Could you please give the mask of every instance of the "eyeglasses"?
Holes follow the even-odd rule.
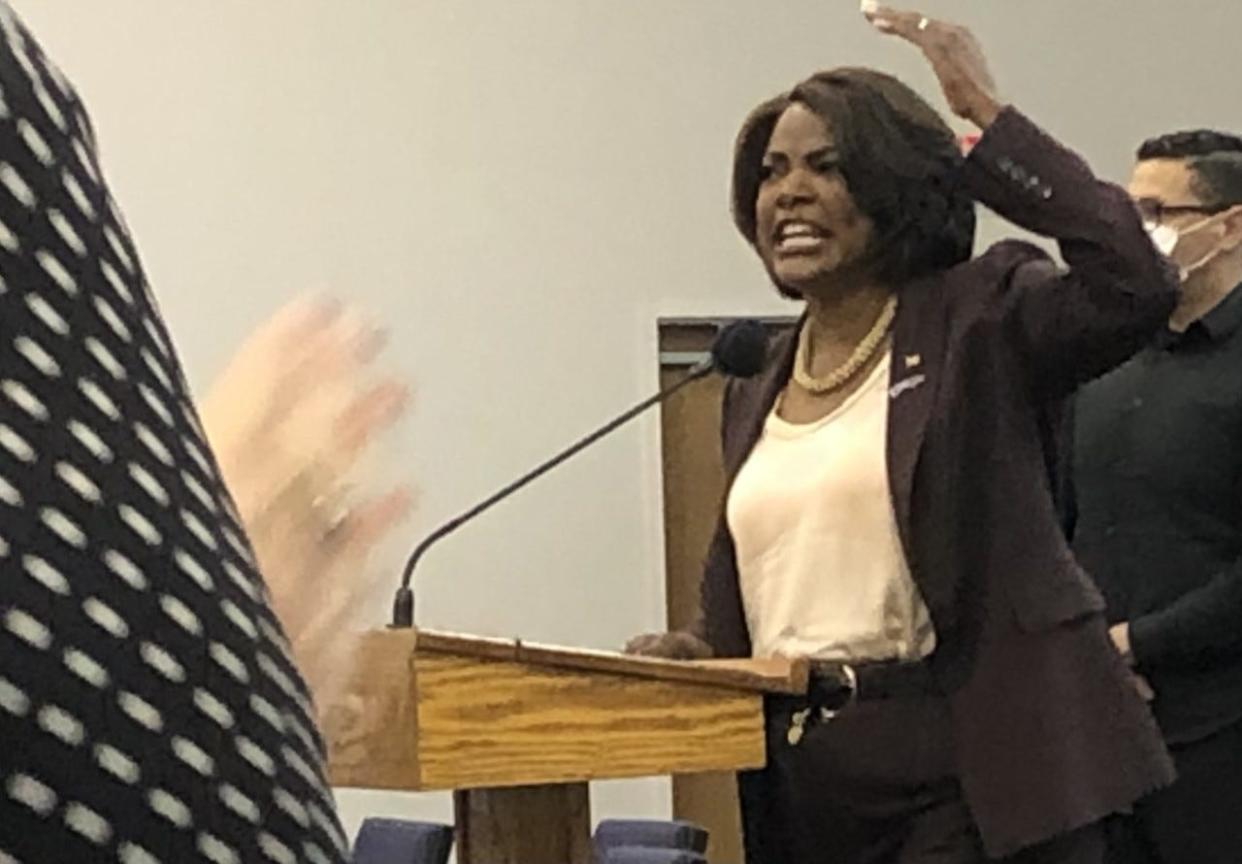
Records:
[[[1134,203],[1144,223],[1150,225],[1162,225],[1167,218],[1185,214],[1212,215],[1223,212],[1234,205],[1224,204],[1207,205],[1201,204],[1168,204],[1156,198],[1148,197],[1135,199]]]

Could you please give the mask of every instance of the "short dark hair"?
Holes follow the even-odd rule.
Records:
[[[1138,150],[1138,160],[1143,161],[1165,159],[1186,161],[1193,175],[1192,186],[1196,195],[1208,206],[1229,206],[1242,203],[1242,136],[1214,130],[1187,130],[1155,137],[1143,143]]]
[[[1158,136],[1143,142],[1138,151],[1137,158],[1141,161],[1160,159],[1186,159],[1224,152],[1235,152],[1242,153],[1242,137],[1217,130],[1200,129],[1179,131]]]
[[[892,76],[865,68],[843,68],[815,74],[790,91],[760,105],[745,121],[737,139],[733,164],[732,206],[735,225],[752,246],[757,243],[756,203],[762,179],[762,163],[773,131],[781,115],[791,104],[802,104],[826,121],[831,129],[841,161],[840,170],[856,204],[874,223],[877,235],[872,253],[878,277],[897,283],[948,268],[971,258],[977,224],[974,203],[955,180],[963,159],[956,136],[938,113],[918,94]],[[796,292],[778,285],[783,294],[797,296]]]

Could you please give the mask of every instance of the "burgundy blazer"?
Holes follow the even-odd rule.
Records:
[[[989,854],[998,857],[1125,809],[1140,797],[1172,780],[1173,768],[1152,718],[1128,680],[1128,671],[1107,637],[1102,598],[1073,559],[1063,534],[1056,507],[1057,424],[1061,405],[1077,386],[1118,365],[1142,347],[1166,320],[1176,301],[1177,276],[1152,246],[1125,191],[1097,180],[1086,165],[1014,109],[1006,109],[967,158],[960,180],[977,200],[1024,229],[1058,239],[1068,270],[1059,270],[1045,253],[1027,243],[1004,241],[968,263],[902,287],[894,329],[887,453],[891,495],[904,551],[937,630],[939,646],[930,661],[950,700],[961,783]],[[776,343],[765,371],[755,379],[732,381],[726,391],[722,416],[724,465],[731,484],[758,439],[766,417],[790,376],[796,340],[790,333]],[[719,656],[749,656],[751,650],[731,535],[722,514],[703,577],[700,634]]]

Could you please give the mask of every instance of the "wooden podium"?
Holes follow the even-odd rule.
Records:
[[[333,785],[411,791],[454,790],[459,864],[591,864],[589,780],[761,768],[765,760],[762,695],[806,692],[807,664],[783,660],[678,662],[415,630],[390,630],[365,633],[346,696],[323,717]]]

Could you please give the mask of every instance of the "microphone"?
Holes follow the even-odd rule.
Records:
[[[625,412],[461,514],[440,526],[417,545],[405,564],[400,587],[394,599],[392,628],[413,628],[414,611],[413,574],[419,562],[431,546],[472,520],[658,403],[662,402],[691,383],[716,372],[735,378],[751,378],[762,369],[767,351],[767,336],[763,326],[755,320],[743,320],[727,325],[718,333],[712,345],[711,356],[695,366],[684,378]]]

